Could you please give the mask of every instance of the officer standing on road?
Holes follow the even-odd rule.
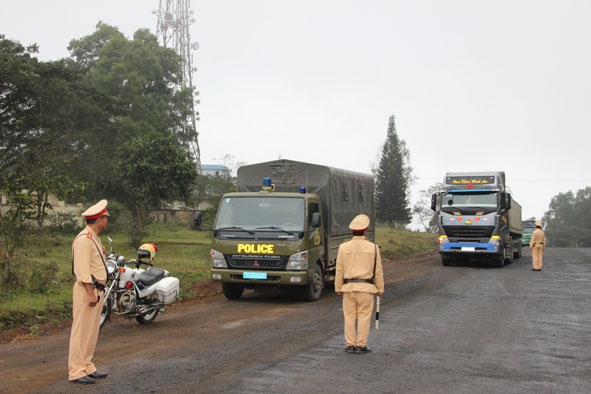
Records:
[[[106,252],[98,235],[106,229],[108,221],[107,200],[102,200],[83,212],[87,225],[76,237],[72,245],[72,272],[76,279],[73,289],[73,318],[70,341],[68,365],[70,382],[84,384],[93,384],[98,379],[106,378],[108,374],[99,372],[92,361],[99,334],[100,322],[100,317],[104,301],[104,287],[107,277],[105,258]]]
[[[381,258],[377,245],[365,239],[370,222],[369,217],[362,213],[353,219],[349,226],[353,234],[353,238],[339,246],[337,258],[335,285],[335,290],[338,294],[343,296],[344,332],[346,347],[345,351],[349,353],[367,353],[372,351],[366,346],[370,329],[374,300],[374,295],[381,297],[384,290],[384,282]]]
[[[529,246],[532,253],[532,260],[533,266],[532,271],[541,271],[543,263],[542,258],[543,252],[545,248],[546,244],[546,239],[544,231],[541,229],[542,225],[540,221],[535,222],[536,229],[533,231]]]

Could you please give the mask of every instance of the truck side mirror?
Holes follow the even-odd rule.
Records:
[[[321,223],[321,217],[320,212],[313,212],[312,215],[312,227],[315,228],[316,228],[320,227]]]
[[[501,192],[500,197],[500,205],[502,209],[509,210],[511,207],[511,197],[510,193],[505,192]]]
[[[431,210],[436,211],[437,211],[436,206],[437,201],[438,193],[433,193],[431,197]]]
[[[197,228],[200,228],[202,221],[202,215],[201,211],[197,211],[194,216],[193,220],[194,224]]]

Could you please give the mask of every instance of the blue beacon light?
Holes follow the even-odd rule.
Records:
[[[299,191],[301,194],[305,194],[307,191],[305,186],[300,186]]]
[[[262,190],[266,192],[271,192],[275,190],[275,186],[272,182],[271,178],[269,177],[264,177],[263,180]]]

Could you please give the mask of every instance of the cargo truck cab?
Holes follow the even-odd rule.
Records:
[[[519,216],[519,226],[521,222],[521,207],[513,201],[510,193],[505,190],[504,183],[504,172],[486,174],[447,174],[445,178],[444,190],[432,195],[431,209],[437,213],[439,232],[439,252],[442,258],[443,265],[450,265],[454,262],[468,261],[476,259],[485,260],[495,266],[501,267],[512,262],[514,258],[521,257],[520,226],[515,227],[515,215]]]

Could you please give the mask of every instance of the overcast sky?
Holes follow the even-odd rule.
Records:
[[[194,77],[200,94],[199,142],[202,164],[224,164],[219,160],[227,153],[237,162],[252,163],[280,158],[311,162],[366,173],[378,162],[390,115],[395,115],[398,136],[406,142],[417,181],[410,191],[413,204],[420,196],[420,191],[442,180],[446,171],[505,171],[515,199],[523,206],[523,218],[540,217],[547,211],[551,198],[559,193],[591,186],[591,22],[591,0],[297,0],[192,0],[195,21],[190,30],[191,40],[200,43],[193,60],[199,71]],[[156,35],[158,0],[18,0],[0,0],[0,33],[25,45],[39,43],[41,60],[55,60],[68,56],[68,41],[92,34],[99,20],[116,27],[130,39],[138,28],[148,28]]]

